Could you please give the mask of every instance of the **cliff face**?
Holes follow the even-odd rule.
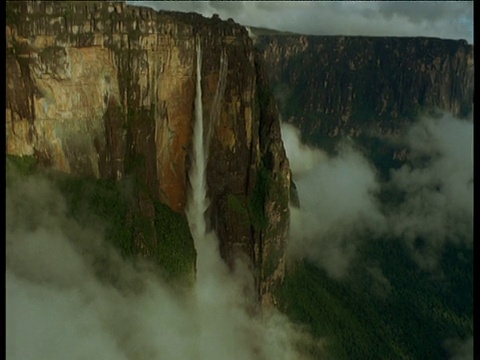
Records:
[[[410,119],[420,112],[430,109],[443,109],[459,116],[466,116],[472,108],[473,98],[473,47],[464,41],[444,40],[433,38],[400,38],[282,35],[259,35],[255,43],[261,50],[263,59],[267,65],[275,94],[282,104],[281,111],[284,120],[295,124],[300,128],[306,140],[312,143],[342,135],[359,136],[374,132],[385,135],[395,133]]]
[[[288,201],[290,174],[279,132],[278,114],[272,97],[259,97],[267,84],[251,41],[245,29],[231,21],[204,18],[199,15],[158,12],[148,8],[132,7],[116,2],[42,2],[7,2],[6,114],[7,154],[34,156],[41,166],[81,176],[116,180],[134,179],[135,187],[131,211],[125,220],[134,226],[132,242],[136,252],[147,257],[158,252],[160,239],[156,237],[154,201],[159,201],[177,212],[183,213],[187,201],[189,161],[192,138],[196,76],[196,41],[200,42],[202,49],[202,87],[205,131],[212,133],[207,174],[211,224],[219,236],[222,256],[231,265],[236,254],[245,254],[256,271],[257,286],[263,303],[272,303],[271,288],[283,280],[283,250],[288,224]],[[136,213],[145,219],[140,225],[132,220]]]

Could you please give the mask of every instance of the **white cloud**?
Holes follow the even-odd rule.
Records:
[[[8,182],[6,204],[6,315],[6,355],[9,360],[40,359],[153,359],[209,359],[295,359],[299,358],[292,342],[308,338],[304,331],[296,327],[278,312],[266,310],[262,314],[251,312],[256,305],[243,289],[251,277],[245,270],[232,275],[225,272],[214,275],[210,287],[206,288],[204,283],[192,289],[175,289],[165,284],[158,274],[153,273],[147,264],[140,262],[126,262],[104,242],[101,227],[90,228],[81,226],[67,216],[65,202],[51,183],[41,178],[33,177]]]
[[[451,355],[450,360],[474,360],[474,340],[473,335],[464,340],[456,339],[450,339],[445,342],[445,346]]]
[[[287,155],[293,169],[299,167],[298,162],[303,166],[305,160],[315,159],[308,168],[302,168],[303,172],[298,177],[294,171],[294,178],[300,201],[300,209],[291,208],[291,221],[289,253],[294,256],[305,257],[324,269],[332,276],[339,279],[347,273],[351,262],[355,259],[356,250],[360,240],[367,231],[377,233],[383,231],[384,218],[380,211],[375,195],[379,188],[376,176],[375,170],[363,156],[350,145],[344,144],[340,147],[338,156],[328,157],[300,144],[297,131],[292,131],[290,125],[281,133],[287,135],[286,144]]]
[[[405,242],[418,265],[427,270],[435,271],[447,243],[472,245],[473,239],[473,120],[459,120],[445,113],[441,118],[425,118],[414,124],[396,144],[402,143],[410,150],[411,160],[399,169],[391,171],[391,179],[386,183],[379,183],[375,170],[368,160],[351,146],[344,144],[336,156],[329,157],[301,144],[298,131],[290,126],[282,128],[288,158],[293,169],[300,168],[293,177],[299,195],[300,209],[291,208],[291,227],[289,251],[292,256],[307,258],[325,270],[333,277],[340,278],[347,273],[351,262],[355,260],[358,247],[366,236],[395,237]],[[381,204],[377,196],[386,186],[404,195],[399,204]]]
[[[473,242],[473,121],[457,119],[445,113],[440,119],[425,118],[413,126],[406,135],[404,141],[412,153],[412,162],[393,172],[391,184],[405,194],[405,199],[399,207],[392,209],[389,215],[390,228],[395,235],[400,236],[407,242],[419,264],[430,269],[435,267],[446,242]]]
[[[127,3],[148,6],[158,9],[181,11],[195,11],[209,18],[216,12],[223,19],[232,18],[237,22],[244,25],[263,27],[306,34],[321,35],[353,35],[376,36],[423,36],[453,39],[464,39],[473,44],[473,1],[437,1],[433,2],[421,1],[417,2],[405,1],[394,2],[384,1],[280,1],[267,1],[201,2],[193,1],[171,2],[128,1]]]
[[[320,162],[327,159],[327,155],[322,151],[318,149],[310,147],[302,143],[300,139],[300,131],[292,125],[286,123],[282,123],[281,128],[282,138],[286,152],[287,152],[290,164],[290,168],[293,174],[296,178],[302,176],[300,175],[310,170]]]

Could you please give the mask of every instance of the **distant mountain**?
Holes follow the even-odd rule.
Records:
[[[474,64],[473,47],[462,40],[445,40],[434,38],[414,37],[312,36],[270,32],[259,29],[255,44],[259,48],[270,77],[272,89],[279,103],[279,107],[283,120],[299,127],[305,140],[312,144],[318,139],[326,140],[346,135],[355,137],[376,134],[388,135],[397,131],[420,114],[434,110],[444,110],[464,118],[472,110],[474,81]]]

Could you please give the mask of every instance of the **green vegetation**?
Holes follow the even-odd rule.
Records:
[[[251,225],[258,231],[266,229],[268,225],[268,217],[266,216],[264,206],[272,189],[275,185],[275,181],[262,163],[261,163],[258,170],[255,185],[251,195],[247,198],[241,197],[238,195],[228,194],[227,199],[227,203],[228,209],[232,211],[241,217],[246,225]]]
[[[87,224],[95,219],[106,224],[105,233],[105,239],[119,249],[124,256],[129,256],[133,254],[132,227],[128,225],[126,219],[128,208],[128,204],[119,184],[111,180],[84,178],[62,174],[49,175],[57,185],[67,202],[69,214],[68,215],[81,223]]]
[[[173,211],[167,206],[157,201],[154,203],[156,216],[155,225],[158,241],[158,247],[157,260],[160,263],[165,274],[170,279],[177,279],[187,276],[187,281],[192,280],[195,272],[196,251],[195,251],[193,239],[190,233],[188,222],[185,215]]]
[[[238,214],[243,215],[247,215],[248,217],[248,210],[237,196],[230,193],[227,197],[227,203],[229,208]]]
[[[228,194],[227,199],[227,203],[228,209],[232,211],[237,214],[240,219],[241,223],[246,226],[250,226],[252,223],[251,223],[249,210],[247,206],[247,201],[244,195],[240,195]]]
[[[359,306],[352,307],[357,301],[345,286],[332,280],[322,271],[305,262],[297,264],[295,270],[288,273],[283,287],[278,291],[286,312],[293,320],[308,325],[311,332],[317,339],[326,339],[326,349],[335,359],[386,359],[391,358],[399,359],[404,358],[400,352],[390,348],[377,324],[372,326],[365,322],[364,310],[355,309]],[[390,354],[390,357],[381,357],[385,354]],[[370,318],[369,321],[376,322]]]
[[[18,176],[27,176],[33,174],[35,171],[36,160],[34,156],[20,156],[6,155],[6,172],[7,178],[6,176],[7,183],[14,174]]]
[[[268,194],[273,185],[274,181],[271,176],[269,172],[261,162],[257,174],[257,178],[254,189],[249,199],[249,209],[251,222],[256,230],[261,230],[265,229],[268,225],[268,219],[265,213],[264,206],[266,202]]]
[[[305,324],[317,339],[326,339],[326,350],[337,359],[445,359],[449,357],[443,343],[446,339],[455,338],[465,339],[473,335],[473,249],[463,246],[449,246],[442,260],[446,271],[440,276],[421,271],[413,262],[402,242],[391,239],[371,239],[362,251],[358,264],[354,265],[349,276],[343,281],[333,280],[322,270],[305,261],[290,266],[284,285],[278,292],[284,310],[294,321]],[[365,268],[366,261],[377,265],[390,283],[384,292],[378,292],[378,283]]]
[[[153,201],[155,209],[154,223],[143,215],[134,203],[134,193],[143,189],[136,189],[137,183],[116,182],[112,180],[81,177],[55,172],[42,172],[43,175],[47,176],[56,184],[66,200],[67,206],[67,216],[86,226],[93,224],[100,224],[104,229],[105,240],[115,246],[125,258],[129,258],[138,253],[134,243],[135,232],[140,232],[147,242],[152,243],[151,247],[154,251],[153,258],[163,274],[170,280],[177,280],[184,279],[188,281],[193,279],[196,255],[186,216],[175,212],[168,207],[157,201]],[[34,168],[35,161],[34,157],[25,157],[7,156],[7,180],[13,181],[18,178],[17,172],[21,176],[32,175],[41,171]],[[133,183],[133,194],[126,190]]]
[[[185,215],[174,212],[167,206],[153,200],[155,210],[154,225],[150,219],[141,214],[137,207],[128,202],[123,183],[119,183],[109,180],[83,179],[68,176],[60,183],[60,187],[68,201],[74,218],[78,219],[85,213],[99,217],[108,224],[105,233],[105,238],[116,246],[124,256],[129,257],[139,252],[134,245],[134,232],[141,233],[146,240],[154,254],[153,258],[160,267],[162,272],[168,279],[193,278],[196,255],[193,242]],[[129,217],[131,221],[127,221]]]
[[[262,265],[263,271],[263,278],[266,279],[270,278],[274,273],[277,269],[279,265],[279,259],[281,258],[284,249],[280,247],[276,248],[278,249],[274,249],[271,253],[267,255]]]

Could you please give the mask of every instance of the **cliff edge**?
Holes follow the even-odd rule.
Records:
[[[205,131],[212,134],[207,172],[208,194],[211,203],[208,212],[211,223],[219,238],[222,257],[233,267],[236,256],[243,256],[254,270],[258,294],[263,304],[275,303],[271,290],[284,280],[284,250],[288,228],[290,172],[280,135],[278,112],[257,53],[244,27],[215,17],[208,19],[193,13],[157,12],[149,8],[128,6],[123,2],[84,2],[27,1],[7,3],[6,40],[6,119],[7,155],[35,157],[36,166],[82,177],[134,183],[124,221],[132,227],[130,246],[133,253],[161,261],[166,256],[157,225],[159,221],[158,203],[166,205],[176,213],[184,214],[187,199],[194,116],[196,43],[200,42],[203,55],[201,72]]]

